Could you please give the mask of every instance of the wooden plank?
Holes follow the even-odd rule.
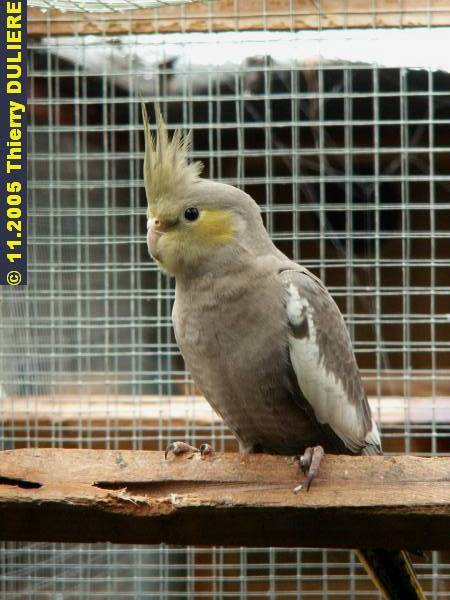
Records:
[[[326,456],[319,475],[309,493],[293,494],[292,490],[299,480],[297,463],[289,457],[261,455],[215,454],[203,459],[197,454],[165,460],[162,452],[27,449],[0,452],[0,538],[7,540],[85,542],[106,541],[130,543],[215,544],[225,545],[337,547],[341,548],[368,547],[450,549],[450,458]]]
[[[428,26],[445,26],[450,24],[450,4],[445,0],[401,0],[354,0],[350,3],[345,0],[321,0],[319,7],[313,0],[219,0],[213,3],[198,2],[181,6],[164,6],[160,8],[119,12],[88,13],[51,11],[43,12],[39,9],[30,7],[28,14],[28,36],[96,34],[116,35],[130,33],[197,32],[251,30],[289,30],[340,28],[405,27]]]

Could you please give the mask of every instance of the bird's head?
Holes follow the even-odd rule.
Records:
[[[188,163],[187,156],[190,144],[190,135],[184,137],[176,130],[170,140],[163,118],[157,106],[156,113],[157,136],[153,137],[150,131],[146,109],[143,105],[144,132],[145,136],[144,179],[148,205],[148,232],[147,239],[149,251],[162,269],[176,276],[195,271],[207,271],[240,258],[247,251],[257,251],[261,244],[271,244],[262,222],[259,207],[248,194],[232,186],[200,178],[202,164],[198,162]]]

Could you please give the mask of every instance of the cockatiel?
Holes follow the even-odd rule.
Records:
[[[365,394],[349,335],[340,311],[321,281],[304,267],[291,261],[274,246],[264,226],[258,206],[249,195],[232,186],[200,178],[202,164],[188,162],[189,136],[184,137],[177,131],[170,140],[158,106],[156,110],[157,138],[151,136],[146,109],[143,105],[145,136],[144,182],[148,203],[148,245],[150,253],[164,271],[175,276],[176,288],[173,321],[176,340],[196,384],[236,437],[242,452],[263,452],[290,455],[303,453],[301,464],[307,476],[307,489],[318,469],[323,452],[354,454],[381,454],[380,437]],[[360,558],[386,599],[424,599],[407,552],[380,550],[359,550]],[[175,453],[197,450],[183,441],[169,446]]]

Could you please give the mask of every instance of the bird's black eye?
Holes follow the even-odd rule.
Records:
[[[199,210],[194,207],[190,207],[185,210],[184,214],[184,218],[188,221],[194,221],[198,219],[199,215]]]

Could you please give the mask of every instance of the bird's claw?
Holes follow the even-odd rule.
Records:
[[[170,442],[165,451],[165,459],[167,460],[169,453],[173,453],[174,456],[178,456],[184,454],[190,453],[192,455],[199,452],[202,458],[206,456],[211,455],[214,451],[212,447],[208,444],[204,443],[198,448],[184,442],[180,441]]]
[[[178,456],[182,454],[200,452],[197,448],[186,443],[181,441],[170,442],[165,451],[165,457],[166,461],[170,451],[175,455],[173,456]]]
[[[202,443],[199,449],[202,458],[206,456],[212,455],[214,453],[214,449],[213,448],[210,444],[206,443]]]
[[[293,493],[298,494],[305,486],[307,491],[309,491],[312,482],[319,470],[324,453],[322,446],[306,447],[304,454],[300,457],[299,468],[306,477],[306,481],[294,488]]]
[[[302,473],[306,476],[311,465],[313,453],[313,447],[309,447],[305,449],[304,453],[300,458],[299,465]]]

